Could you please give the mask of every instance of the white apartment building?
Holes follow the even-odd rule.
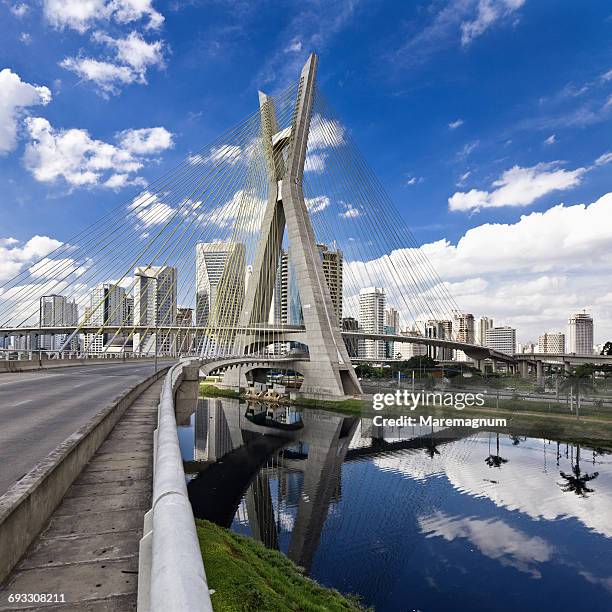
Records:
[[[126,292],[124,288],[117,286],[113,283],[101,283],[94,288],[90,295],[90,304],[87,318],[89,326],[119,326],[124,324],[126,313]],[[121,348],[125,342],[125,338],[114,333],[105,332],[101,334],[85,334],[84,343],[84,351],[90,353],[115,352]]]
[[[565,353],[565,334],[560,332],[545,332],[544,334],[539,336],[537,352],[542,353]]]
[[[361,331],[367,333],[380,334],[384,334],[384,320],[386,300],[385,292],[383,288],[371,287],[362,289],[359,294],[359,322]],[[359,339],[359,357],[374,360],[385,358],[385,344],[384,340],[363,339]]]
[[[487,328],[485,340],[486,342],[485,346],[503,353],[511,355],[516,353],[516,329],[509,326]]]
[[[176,336],[174,332],[164,331],[156,332],[157,326],[170,326],[175,325],[177,313],[177,273],[175,267],[165,266],[136,267],[134,273],[136,281],[134,290],[133,307],[134,326],[143,326],[150,329],[138,331],[134,334],[133,349],[135,353],[148,354],[154,354],[157,349],[157,354],[173,354]],[[126,309],[129,303],[126,299]]]
[[[476,343],[482,346],[486,346],[486,332],[493,327],[494,323],[492,318],[486,317],[479,317],[476,328],[476,338],[475,336]]]
[[[568,352],[578,354],[593,354],[593,318],[585,311],[582,312],[571,315],[568,322]]]

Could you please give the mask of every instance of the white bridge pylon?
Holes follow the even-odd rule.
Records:
[[[303,193],[303,176],[311,119],[318,59],[315,54],[311,54],[302,71],[298,85],[292,127],[279,132],[273,99],[260,91],[260,105],[263,145],[265,153],[268,179],[268,198],[253,263],[253,268],[239,319],[239,327],[247,328],[267,321],[272,302],[284,231],[287,230],[289,260],[292,265],[301,302],[305,329],[301,342],[308,348],[309,360],[299,362],[298,370],[303,374],[302,394],[321,394],[339,396],[361,394],[361,389],[341,334],[316,242],[315,235]],[[254,352],[262,348],[263,342],[256,333],[239,333],[235,338],[234,354]]]

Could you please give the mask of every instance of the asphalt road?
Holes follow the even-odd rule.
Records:
[[[4,494],[13,484],[30,470],[50,452],[110,402],[154,372],[154,363],[105,364],[69,367],[37,372],[9,373],[0,373],[0,495]]]

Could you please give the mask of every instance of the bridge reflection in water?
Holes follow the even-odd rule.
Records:
[[[195,413],[189,418],[194,432],[192,441],[182,440],[182,449],[187,473],[191,475],[188,490],[195,516],[229,528],[235,519],[247,522],[252,536],[270,548],[279,549],[279,529],[284,518],[279,510],[285,500],[298,508],[292,520],[290,539],[286,551],[289,558],[308,571],[311,566],[331,504],[341,498],[341,464],[363,457],[410,449],[425,449],[431,457],[438,452],[437,445],[459,440],[474,432],[467,430],[416,427],[405,428],[400,439],[384,439],[379,428],[373,427],[369,420],[312,409],[302,412],[292,407],[225,399],[199,399]],[[271,489],[272,481],[277,486],[273,496]]]

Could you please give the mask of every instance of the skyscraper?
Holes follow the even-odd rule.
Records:
[[[342,319],[343,305],[343,254],[340,249],[330,250],[328,246],[324,244],[316,244],[322,259],[324,274],[329,290],[333,307],[340,325]]]
[[[148,354],[152,354],[157,350],[157,354],[172,354],[174,345],[175,333],[166,331],[155,332],[158,326],[171,326],[175,324],[177,308],[177,276],[175,268],[167,266],[148,266],[136,268],[134,272],[136,279],[134,299],[134,325],[149,328],[148,330],[140,330],[134,334],[134,352]],[[158,332],[160,337],[155,338]]]
[[[112,283],[101,283],[94,288],[90,295],[90,309],[88,315],[88,326],[120,326],[124,324],[126,312],[126,294],[125,289]],[[105,332],[100,334],[86,333],[84,347],[87,352],[99,353],[112,350],[111,346],[120,350],[125,342],[125,338],[118,334]]]
[[[384,317],[386,298],[384,288],[371,287],[362,289],[359,294],[359,321],[361,329],[364,333],[380,334],[384,334]],[[385,344],[384,340],[366,339],[359,340],[359,357],[367,359],[385,359]]]
[[[50,327],[73,326],[78,325],[78,307],[75,301],[69,301],[65,296],[59,295],[49,295],[40,297],[39,316],[39,323],[41,327]],[[70,334],[63,333],[58,334],[43,334],[39,336],[39,348],[46,350],[60,350],[63,346]],[[76,350],[78,343],[78,338],[75,336],[71,341],[69,346],[65,347],[66,350]]]
[[[425,325],[425,337],[447,340],[452,340],[452,322],[447,320],[428,320]],[[439,346],[428,346],[427,351],[428,356],[440,360],[452,360],[453,356],[453,349]]]
[[[492,328],[494,323],[492,318],[486,317],[480,317],[478,321],[476,333],[476,342],[482,346],[486,346],[486,334],[487,330]]]
[[[176,342],[176,353],[180,355],[189,354],[193,349],[194,334],[190,328],[193,326],[193,308],[177,307],[176,324],[177,326],[186,329],[177,331]]]
[[[351,337],[345,337],[344,340],[347,350],[349,357],[359,357],[359,342],[357,338]],[[355,318],[351,317],[346,317],[342,319],[342,330],[350,332],[358,332],[359,328],[359,322]]]
[[[473,344],[475,343],[475,324],[474,317],[472,314],[456,312],[454,316],[454,325],[455,339],[458,341]],[[456,361],[469,361],[463,350],[456,350]]]
[[[197,243],[196,248],[196,326],[211,328],[205,332],[200,331],[196,335],[198,350],[206,354],[217,352],[226,353],[230,351],[233,340],[231,329],[237,326],[244,299],[246,273],[244,244],[233,242],[214,242],[210,243]]]
[[[392,307],[385,310],[384,325],[384,334],[399,334],[400,328],[400,319],[398,310]],[[395,342],[385,342],[385,349],[386,357],[390,359],[394,358],[395,352]]]
[[[486,330],[485,346],[503,353],[511,355],[516,353],[516,329],[509,326],[501,326],[499,327],[492,327]]]
[[[593,318],[585,311],[571,315],[568,322],[568,351],[571,353],[589,355],[593,353]]]

